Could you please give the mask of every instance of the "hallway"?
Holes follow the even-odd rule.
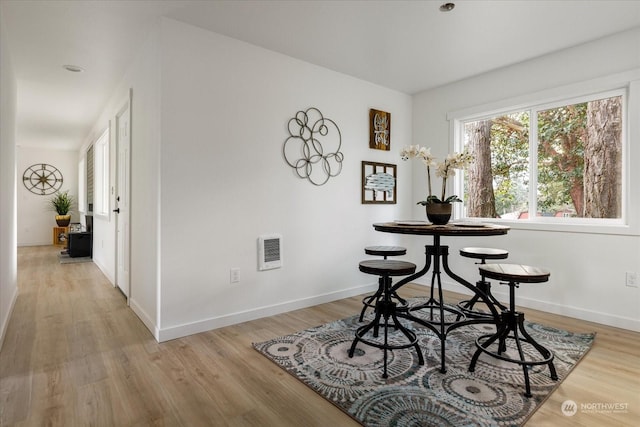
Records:
[[[0,426],[110,426],[155,425],[175,426],[272,425],[358,425],[347,416],[252,349],[250,343],[337,318],[344,312],[344,304],[336,303],[343,310],[309,309],[301,317],[297,311],[266,322],[256,321],[158,344],[143,324],[126,305],[125,297],[113,287],[93,263],[59,264],[57,256],[59,249],[52,246],[18,248],[18,272],[19,294],[0,357]]]

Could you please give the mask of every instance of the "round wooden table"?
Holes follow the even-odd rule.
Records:
[[[451,223],[444,225],[433,225],[426,222],[416,221],[376,223],[372,225],[376,231],[401,234],[433,236],[433,243],[425,246],[425,266],[419,271],[399,281],[391,288],[391,292],[396,292],[399,288],[412,281],[425,275],[432,269],[431,291],[429,300],[425,303],[411,308],[407,318],[432,330],[441,339],[441,372],[446,372],[445,359],[446,336],[452,330],[465,325],[480,323],[498,323],[499,315],[493,303],[485,293],[474,285],[456,274],[449,268],[448,261],[449,247],[441,244],[441,236],[456,236],[460,237],[479,236],[494,236],[507,234],[511,227],[477,222]],[[446,305],[443,299],[441,281],[441,265],[447,275],[470,290],[481,300],[485,303],[491,312],[491,316],[473,317],[468,317],[456,307]],[[445,318],[445,312],[452,313],[457,316],[456,321],[448,322]],[[428,310],[427,319],[415,315],[421,310]],[[435,297],[435,287],[439,294]]]

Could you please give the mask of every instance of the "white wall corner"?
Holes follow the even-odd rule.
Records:
[[[13,288],[13,292],[11,298],[11,300],[9,304],[8,309],[4,316],[1,320],[0,341],[0,352],[2,349],[3,345],[6,334],[8,327],[9,321],[14,310],[16,301],[17,301],[18,291],[17,287]]]

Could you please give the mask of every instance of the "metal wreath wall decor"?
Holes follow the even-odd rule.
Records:
[[[312,107],[304,111],[298,111],[295,116],[289,120],[288,125],[289,135],[283,144],[283,155],[288,165],[292,167],[300,178],[306,178],[313,184],[317,186],[325,184],[330,178],[340,174],[344,157],[341,151],[341,134],[339,128],[333,120],[327,118],[316,108]]]
[[[63,183],[63,175],[55,166],[44,163],[39,163],[30,166],[23,172],[23,184],[32,193],[40,195],[49,195],[59,191]]]

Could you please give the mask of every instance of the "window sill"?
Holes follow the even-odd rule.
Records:
[[[584,222],[579,223],[573,222],[543,221],[513,220],[478,218],[464,218],[473,221],[479,221],[509,226],[514,230],[525,230],[555,232],[591,234],[600,234],[630,236],[640,236],[640,230],[635,226],[619,223],[601,224],[588,224]]]

